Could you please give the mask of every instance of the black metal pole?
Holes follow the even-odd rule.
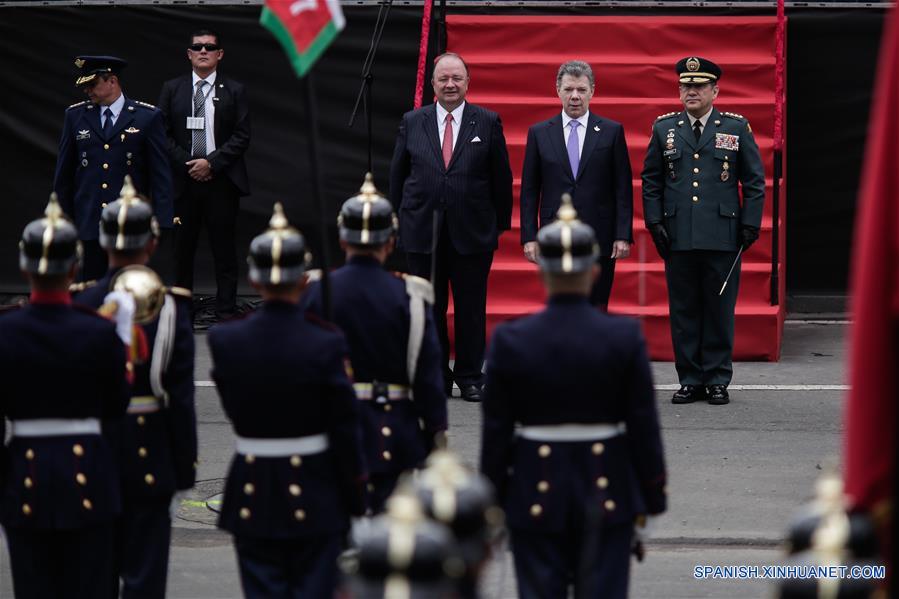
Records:
[[[772,246],[771,269],[771,285],[770,294],[772,306],[779,305],[779,255],[780,251],[779,242],[779,230],[780,226],[779,222],[780,204],[780,183],[782,176],[782,150],[774,150],[774,173],[772,197]]]
[[[447,48],[446,10],[446,0],[439,0],[439,7],[437,21],[437,34],[436,53],[439,55],[445,52]]]
[[[320,282],[321,286],[323,313],[326,320],[333,320],[333,309],[331,301],[329,273],[330,261],[328,237],[329,220],[322,195],[321,174],[319,162],[319,152],[320,146],[318,128],[317,107],[314,90],[313,72],[309,71],[302,80],[306,105],[306,110],[308,134],[308,143],[310,170],[312,175],[311,182],[313,201],[320,217],[320,259],[322,274]]]
[[[348,123],[348,127],[353,127],[360,105],[364,106],[367,128],[367,143],[368,159],[367,168],[368,172],[373,172],[373,159],[372,114],[373,110],[372,95],[372,89],[374,78],[372,71],[376,53],[388,19],[393,0],[387,0],[380,5],[369,48],[362,67],[362,83]]]

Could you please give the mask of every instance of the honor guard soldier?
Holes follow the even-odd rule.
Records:
[[[77,272],[80,250],[76,228],[65,219],[54,195],[48,204],[45,218],[33,221],[25,229],[20,243],[19,266],[31,284],[30,305],[5,311],[0,318],[0,375],[6,387],[0,399],[0,439],[5,438],[5,420],[10,422],[10,444],[0,447],[0,516],[8,543],[15,596],[21,599],[72,598],[93,599],[109,595],[113,553],[113,523],[121,508],[120,485],[113,452],[101,432],[101,419],[119,419],[124,414],[129,397],[125,346],[116,331],[116,325],[90,311],[72,307],[68,289]]]
[[[336,327],[302,311],[298,305],[305,283],[304,272],[308,259],[303,235],[288,224],[280,204],[276,203],[269,229],[252,241],[249,253],[249,279],[265,303],[248,317],[214,326],[208,333],[213,362],[212,375],[226,413],[237,435],[236,452],[227,479],[219,526],[233,534],[244,593],[248,597],[331,597],[337,584],[337,560],[350,524],[350,515],[363,515],[365,475],[357,403],[349,376],[348,349],[345,337]]]
[[[110,269],[99,281],[72,286],[84,289],[74,297],[74,301],[96,309],[100,307],[106,294],[114,290],[127,291],[135,297],[137,308],[135,318],[147,347],[146,358],[134,360],[134,380],[127,415],[121,423],[107,431],[115,442],[122,483],[124,510],[116,524],[116,540],[114,589],[117,597],[120,577],[123,597],[160,598],[165,596],[168,565],[173,496],[194,486],[196,471],[197,441],[194,399],[194,341],[191,322],[191,296],[188,290],[164,289],[159,275],[145,266],[156,247],[158,228],[151,206],[137,196],[127,175],[121,197],[103,208],[99,230],[99,244],[107,252]]]
[[[681,404],[707,399],[711,405],[729,404],[728,386],[732,378],[732,353],[734,334],[734,312],[739,288],[739,253],[749,248],[758,237],[764,204],[765,176],[759,150],[747,119],[739,115],[716,110],[712,105],[719,91],[720,67],[707,59],[692,56],[677,62],[676,69],[684,111],[662,115],[654,123],[642,173],[644,220],[665,266],[675,364],[681,388],[672,396],[672,403]]]
[[[66,111],[58,152],[54,181],[54,187],[64,212],[73,219],[85,251],[81,280],[92,280],[103,276],[107,268],[105,253],[98,243],[97,227],[103,205],[113,202],[117,197],[126,175],[130,175],[136,187],[150,197],[160,226],[167,231],[173,226],[173,207],[171,171],[168,160],[166,135],[162,113],[152,105],[124,97],[119,77],[127,62],[119,58],[110,56],[78,56],[74,62],[79,70],[75,83],[90,99],[70,106]]]
[[[538,231],[539,263],[549,298],[547,307],[539,313],[496,327],[487,364],[487,390],[483,409],[482,470],[493,482],[508,520],[520,598],[566,597],[569,585],[574,585],[574,597],[626,598],[635,519],[646,514],[658,514],[666,510],[666,472],[650,367],[644,340],[636,320],[604,314],[592,308],[587,299],[598,270],[596,263],[598,248],[591,227],[577,220],[570,196],[564,194],[557,221]]]
[[[368,506],[372,514],[381,512],[402,471],[419,467],[438,441],[442,445],[447,425],[447,408],[441,368],[441,352],[432,315],[433,292],[428,281],[414,276],[393,274],[384,270],[383,264],[393,250],[396,230],[396,219],[389,201],[378,193],[369,172],[359,194],[343,203],[338,221],[341,246],[346,254],[346,265],[331,274],[333,320],[347,336],[357,397],[361,403],[362,432],[369,471]],[[303,301],[304,305],[317,314],[324,314],[320,286],[311,286]]]

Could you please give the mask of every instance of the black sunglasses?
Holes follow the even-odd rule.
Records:
[[[216,51],[220,49],[219,45],[214,43],[206,43],[204,44],[196,43],[187,47],[191,50],[195,52],[199,52],[204,49],[210,52]]]

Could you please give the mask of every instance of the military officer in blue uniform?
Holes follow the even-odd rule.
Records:
[[[626,598],[630,557],[636,518],[666,510],[666,472],[649,360],[638,321],[597,312],[587,300],[597,272],[598,247],[591,227],[577,220],[570,196],[564,194],[557,221],[538,231],[539,263],[549,298],[547,308],[534,315],[498,326],[494,333],[487,363],[487,384],[484,404],[481,468],[495,485],[500,503],[505,509],[521,598],[568,597],[568,586],[574,585],[574,597]]]
[[[346,254],[346,265],[331,274],[333,319],[347,337],[363,427],[362,432],[369,471],[368,506],[371,513],[380,513],[403,471],[419,467],[438,441],[442,444],[447,426],[447,411],[441,363],[442,357],[432,314],[433,293],[429,281],[409,275],[388,273],[382,266],[393,249],[396,231],[396,219],[390,202],[377,192],[369,172],[359,194],[344,202],[339,215],[340,243]],[[320,315],[324,313],[320,287],[314,283],[303,298],[303,306]]]
[[[280,204],[276,204],[269,230],[253,239],[249,251],[250,281],[265,301],[261,308],[247,317],[212,327],[208,338],[213,360],[212,374],[225,411],[237,436],[236,453],[228,474],[219,526],[233,534],[244,593],[248,597],[331,597],[337,584],[337,559],[350,524],[350,515],[363,515],[365,475],[357,402],[350,379],[347,341],[336,327],[302,310],[298,304],[305,285],[304,272],[308,257],[303,236],[287,222]]]
[[[10,441],[5,447],[0,443],[0,517],[8,543],[15,596],[21,599],[74,598],[93,599],[108,595],[113,553],[113,522],[121,509],[120,485],[113,451],[101,433],[101,420],[122,418],[129,398],[125,347],[113,324],[93,311],[72,306],[68,290],[77,270],[80,250],[76,228],[65,219],[55,198],[51,198],[45,218],[33,221],[25,228],[20,244],[19,264],[32,286],[29,306],[7,310],[0,316],[0,374],[6,388],[0,398],[0,440],[6,436],[5,421],[10,423]]]
[[[147,356],[134,362],[134,379],[127,415],[121,422],[106,428],[114,440],[121,475],[124,510],[116,524],[114,595],[118,596],[119,578],[122,579],[122,597],[161,598],[165,596],[168,564],[173,496],[194,486],[196,472],[197,440],[194,400],[194,342],[191,320],[191,295],[189,291],[175,288],[166,290],[157,274],[145,266],[156,247],[158,228],[151,206],[137,196],[128,176],[121,197],[103,208],[99,230],[99,244],[108,254],[110,269],[99,281],[75,285],[83,290],[73,300],[95,309],[100,307],[106,294],[114,289],[132,292],[138,306],[136,317],[146,341]]]
[[[679,78],[680,98],[686,110],[659,116],[654,123],[642,174],[644,220],[660,255],[664,259],[669,298],[670,318],[676,368],[681,387],[672,397],[672,402],[678,404],[707,399],[710,404],[723,405],[729,402],[728,386],[732,377],[732,354],[734,334],[734,313],[739,287],[739,263],[734,269],[723,294],[719,294],[740,249],[747,250],[759,236],[765,192],[765,174],[758,147],[747,119],[737,114],[717,111],[713,106],[722,72],[718,65],[702,57],[688,57],[679,61],[675,68]]]
[[[105,251],[99,246],[97,226],[103,205],[116,201],[126,175],[130,175],[136,188],[151,198],[155,214],[161,227],[167,231],[173,226],[173,190],[167,152],[167,142],[162,112],[152,105],[125,97],[119,79],[120,74],[127,64],[124,60],[110,56],[80,56],[74,61],[80,72],[76,83],[90,98],[67,108],[60,141],[53,185],[64,212],[73,219],[84,248],[81,280],[92,280],[103,276],[107,268]]]

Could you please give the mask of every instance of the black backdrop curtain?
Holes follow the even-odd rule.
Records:
[[[155,104],[162,82],[189,71],[185,49],[190,31],[200,25],[219,30],[225,50],[221,71],[246,84],[250,95],[253,136],[247,157],[253,194],[242,201],[238,240],[241,258],[252,236],[265,227],[274,201],[283,201],[289,216],[317,248],[318,228],[309,192],[304,112],[300,86],[273,37],[258,24],[259,7],[187,6],[126,6],[52,7],[0,8],[0,57],[6,85],[0,100],[0,175],[3,183],[0,218],[0,291],[20,291],[25,287],[17,271],[16,244],[24,223],[40,214],[50,193],[57,145],[65,106],[83,99],[74,85],[74,57],[79,54],[115,54],[131,63],[121,79],[127,96]],[[879,10],[789,10],[788,15],[788,169],[787,214],[788,292],[845,292],[850,236],[883,12]],[[330,215],[361,185],[367,158],[365,127],[361,114],[354,129],[346,127],[360,82],[360,74],[378,7],[345,7],[347,27],[315,68],[325,199]],[[411,108],[418,51],[421,7],[393,7],[374,70],[374,171],[376,183],[384,193],[397,123],[402,113]],[[211,259],[205,245],[198,254],[197,291],[207,292],[213,288]],[[676,14],[752,14],[749,10],[683,9]],[[621,9],[590,9],[590,14],[623,13]],[[656,14],[667,11],[627,9],[631,13]],[[426,85],[425,98],[433,97]]]

